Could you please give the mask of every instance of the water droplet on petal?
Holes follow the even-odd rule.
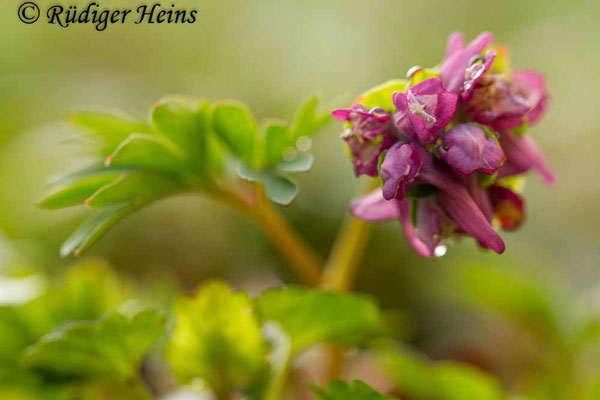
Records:
[[[447,246],[443,245],[440,245],[435,248],[434,253],[435,257],[439,258],[445,255],[447,251]]]

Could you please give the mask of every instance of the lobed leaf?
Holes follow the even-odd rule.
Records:
[[[217,393],[224,393],[236,388],[243,389],[248,387],[267,370],[267,345],[261,334],[261,327],[255,315],[251,299],[244,292],[234,292],[224,283],[214,282],[206,285],[192,298],[182,298],[175,303],[174,310],[176,321],[175,328],[167,346],[167,358],[176,374],[182,382],[187,383],[197,378],[203,379]]]
[[[39,207],[47,209],[56,209],[80,205],[90,196],[100,188],[115,181],[122,175],[123,171],[116,169],[109,169],[102,166],[98,166],[62,179],[55,183],[47,193],[35,204]]]
[[[60,252],[61,256],[65,257],[72,254],[79,255],[86,251],[93,244],[111,227],[120,220],[137,209],[137,207],[127,203],[113,206],[94,215],[77,228],[75,232],[65,241],[61,247]]]
[[[170,97],[162,100],[155,105],[152,114],[152,121],[161,136],[177,146],[182,154],[187,155],[187,160],[199,175],[209,175],[214,172],[215,164],[220,164],[220,154],[216,154],[211,138],[212,130],[210,126],[211,112],[211,106],[208,101],[179,97]]]
[[[303,153],[290,160],[284,160],[277,164],[275,168],[279,171],[285,173],[293,173],[306,172],[310,170],[314,162],[314,156],[310,153]]]
[[[67,119],[75,127],[76,131],[82,135],[92,139],[102,145],[102,153],[105,154],[112,152],[120,143],[133,133],[150,133],[151,129],[146,123],[133,117],[121,116],[103,112],[95,112],[85,111],[83,112],[74,112],[67,115]]]
[[[134,167],[158,171],[163,171],[175,173],[181,172],[184,168],[184,155],[182,151],[168,142],[154,135],[140,134],[133,134],[123,141],[106,160],[106,165],[126,167]]]
[[[47,334],[27,350],[23,359],[26,366],[43,372],[49,375],[71,379],[96,380],[124,380],[135,376],[143,356],[165,331],[166,317],[154,310],[143,310],[130,317],[116,310],[95,321],[78,322],[70,323]]]
[[[298,194],[298,188],[295,183],[284,177],[280,176],[269,170],[255,170],[242,163],[238,169],[239,176],[252,182],[259,182],[264,186],[266,196],[274,202],[281,205],[289,205]]]
[[[279,122],[271,121],[265,127],[265,156],[267,165],[272,165],[280,162],[283,158],[284,151],[289,147],[293,145],[293,141],[290,136],[287,125]]]
[[[371,89],[358,98],[357,102],[365,106],[366,108],[371,109],[375,107],[380,107],[389,112],[395,111],[395,107],[392,101],[392,96],[394,92],[403,92],[406,90],[408,83],[406,80],[391,80]]]
[[[257,154],[258,136],[256,121],[247,107],[240,103],[232,102],[221,103],[216,106],[213,115],[213,121],[214,129],[218,137],[227,147],[233,155],[251,165],[255,162]]]
[[[303,136],[310,136],[317,132],[320,128],[330,120],[330,116],[328,111],[321,111],[318,109],[320,102],[320,97],[318,94],[314,94],[303,103],[297,111],[290,128],[290,135],[292,140],[294,141]]]
[[[345,346],[354,346],[363,344],[368,339],[383,331],[383,320],[379,310],[373,301],[365,296],[321,290],[308,289],[297,287],[266,291],[257,299],[257,306],[261,315],[265,320],[275,322],[288,334],[291,340],[292,351],[295,353],[317,343],[333,343]]]
[[[134,206],[139,206],[147,204],[163,196],[182,190],[186,188],[176,177],[149,171],[132,171],[122,175],[119,179],[104,186],[97,191],[85,201],[85,204],[91,207],[98,208],[126,203]]]

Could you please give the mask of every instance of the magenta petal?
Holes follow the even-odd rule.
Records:
[[[331,112],[331,115],[338,120],[342,122],[346,122],[350,121],[350,117],[351,109],[345,108],[341,109],[336,109]]]
[[[523,123],[527,114],[530,110],[526,97],[521,94],[514,91],[510,84],[506,82],[501,78],[496,76],[492,76],[485,85],[480,85],[474,88],[470,98],[466,104],[466,113],[472,116],[475,121],[491,127],[497,131],[507,130],[515,128]]]
[[[441,242],[441,234],[442,234],[440,210],[433,204],[433,200],[430,198],[420,200],[417,204],[416,217],[416,223],[417,235],[422,242],[427,246],[432,254]]]
[[[355,171],[356,175],[365,174],[372,176],[377,176],[377,166],[379,157],[382,152],[390,147],[397,139],[391,120],[391,116],[383,110],[379,109],[368,110],[363,106],[359,104],[355,104],[350,108],[333,110],[332,115],[339,120],[351,123],[352,127],[343,133],[342,137],[347,143],[352,153]]]
[[[454,192],[446,191],[440,193],[440,201],[447,213],[457,224],[462,230],[477,239],[484,247],[489,248],[500,254],[505,251],[505,245],[502,239],[489,223],[486,218],[465,189],[464,192]]]
[[[385,200],[380,189],[378,189],[368,194],[353,201],[350,206],[350,212],[357,218],[370,222],[384,222],[393,219],[399,218],[400,213],[395,200],[391,201]]]
[[[417,232],[411,222],[410,201],[406,199],[400,201],[395,200],[400,214],[400,222],[409,243],[418,254],[424,257],[432,257],[434,253],[432,249],[418,237]]]
[[[464,47],[464,36],[462,32],[453,32],[448,38],[446,46],[446,52],[445,59],[447,59],[463,49]]]
[[[493,42],[494,37],[492,33],[484,32],[472,41],[466,48],[458,49],[459,39],[451,37],[448,43],[447,55],[442,64],[440,71],[440,76],[445,89],[458,95],[462,89],[465,77],[465,72],[471,59],[475,56],[479,55],[485,48]]]
[[[541,74],[534,71],[522,70],[513,71],[512,84],[515,90],[525,97],[530,110],[527,116],[528,124],[535,124],[540,120],[548,106],[549,98],[544,77]]]
[[[442,82],[439,78],[430,78],[410,88],[407,92],[411,92],[417,101],[422,104],[426,113],[432,115],[435,120],[430,126],[425,120],[427,129],[431,132],[436,132],[446,126],[451,120],[455,113],[458,100],[458,96],[444,89]],[[410,106],[410,98],[409,100],[409,108]]]
[[[409,108],[406,93],[394,92],[392,98],[394,104],[398,111],[394,116],[394,123],[398,130],[400,132],[406,136],[414,140],[421,139],[426,141],[430,139],[430,134],[426,131],[424,123],[420,118],[415,116],[411,112]],[[417,132],[422,136],[424,131],[426,136],[420,137]]]
[[[491,222],[493,217],[493,209],[487,190],[480,185],[478,179],[477,175],[471,175],[465,179],[466,185],[473,199],[486,218],[488,222],[492,223]]]
[[[440,155],[452,168],[457,173],[464,176],[480,171],[490,175],[496,172],[505,159],[505,155],[503,151],[494,139],[486,137],[484,130],[477,126],[470,124],[459,124],[443,134],[442,139],[442,145],[437,149]]]
[[[422,165],[418,178],[420,182],[432,185],[438,188],[440,191],[438,195],[440,205],[444,208],[447,213],[456,223],[460,229],[478,240],[482,245],[499,253],[504,252],[505,248],[503,240],[492,227],[463,184],[442,164],[424,148],[420,148],[419,153],[421,155]]]
[[[383,196],[386,200],[397,199],[402,200],[405,196],[405,191],[406,185],[412,182],[419,171],[421,164],[421,159],[418,152],[410,145],[399,142],[393,145],[387,152],[380,169],[380,175],[384,181],[383,190]]]
[[[525,173],[531,169],[537,170],[545,181],[550,184],[555,182],[556,178],[554,174],[548,165],[541,151],[528,135],[517,136],[507,131],[500,133],[500,144],[506,155],[506,162],[498,171],[498,178]]]
[[[438,131],[447,125],[455,114],[458,98],[456,94],[446,91],[443,87],[440,78],[431,78],[417,84],[408,89],[405,93],[394,93],[392,99],[398,111],[394,118],[397,128],[408,137],[421,140],[428,143],[436,140]]]

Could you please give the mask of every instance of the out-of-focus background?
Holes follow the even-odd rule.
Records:
[[[178,6],[200,10],[196,25],[116,25],[97,33],[90,24],[65,29],[40,21],[32,26],[21,23],[16,17],[17,0],[0,3],[0,94],[0,265],[7,274],[40,271],[57,273],[74,261],[59,259],[58,247],[86,213],[83,208],[44,212],[33,205],[49,176],[82,165],[68,141],[72,134],[60,117],[71,109],[119,109],[145,118],[153,102],[168,94],[205,96],[213,100],[235,98],[248,103],[257,117],[289,118],[302,99],[318,89],[332,106],[348,105],[361,91],[391,78],[403,77],[411,65],[433,66],[442,59],[447,34],[460,29],[468,39],[487,29],[495,33],[497,42],[511,47],[513,68],[537,69],[546,75],[553,103],[545,118],[529,132],[543,150],[558,176],[556,187],[546,187],[536,175],[527,179],[527,222],[517,233],[503,234],[508,245],[505,256],[479,250],[471,239],[450,248],[447,255],[435,261],[418,258],[409,247],[396,223],[377,226],[358,276],[357,290],[373,294],[385,308],[401,309],[414,321],[410,341],[434,357],[453,357],[471,360],[511,379],[510,354],[517,354],[511,362],[524,362],[532,344],[511,336],[494,321],[451,299],[461,294],[463,285],[455,279],[471,266],[491,271],[476,278],[498,290],[499,296],[518,296],[513,289],[495,285],[497,271],[512,271],[544,292],[562,314],[592,313],[600,294],[600,156],[600,114],[596,97],[600,90],[600,3],[594,0],[422,1],[316,1],[259,0],[175,1]],[[120,274],[148,285],[164,282],[189,290],[209,277],[221,277],[240,287],[256,290],[295,280],[258,230],[238,213],[201,196],[187,195],[164,200],[124,220],[94,247],[90,253],[108,261]],[[359,182],[355,178],[339,135],[341,125],[332,122],[315,137],[313,147],[316,159],[313,171],[299,178],[301,193],[291,207],[284,210],[298,230],[325,256]],[[103,6],[136,7],[138,1],[103,1]],[[38,1],[42,9],[52,2]]]

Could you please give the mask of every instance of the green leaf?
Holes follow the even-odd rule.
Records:
[[[23,349],[34,343],[42,336],[58,325],[67,321],[78,320],[91,320],[99,318],[110,309],[126,301],[131,295],[131,288],[115,275],[106,263],[97,259],[88,258],[81,261],[64,270],[62,276],[53,281],[48,283],[48,289],[36,298],[24,304],[16,306],[4,306],[0,307],[0,372],[0,382],[2,378],[2,366],[11,363],[16,364]]]
[[[265,127],[265,154],[267,165],[272,165],[277,163],[282,160],[285,149],[294,145],[293,141],[289,135],[288,127],[283,123],[271,121]]]
[[[181,152],[186,155],[188,160],[199,174],[208,174],[213,173],[214,161],[218,154],[213,154],[214,150],[211,141],[212,132],[210,126],[211,106],[207,101],[180,97],[170,97],[162,100],[155,105],[152,114],[152,122],[162,136],[172,143],[178,146]]]
[[[504,399],[500,384],[492,377],[468,365],[455,362],[443,362],[435,363],[409,349],[393,344],[388,343],[379,347],[376,353],[378,359],[395,382],[400,392],[408,397],[421,400],[462,400],[466,399],[489,400],[500,400]]]
[[[120,220],[138,208],[130,204],[121,204],[109,208],[96,214],[84,222],[62,245],[60,251],[61,256],[65,257],[71,254],[80,255],[88,249],[111,227]]]
[[[289,205],[298,194],[298,188],[295,183],[281,176],[275,174],[269,170],[258,171],[253,169],[242,163],[238,169],[239,176],[247,180],[263,184],[266,196],[274,202],[281,205]]]
[[[119,179],[101,188],[86,200],[85,204],[91,207],[98,208],[125,203],[137,206],[144,205],[166,195],[185,189],[186,186],[179,181],[173,176],[147,171],[132,171],[122,175]]]
[[[410,86],[413,86],[428,79],[435,78],[439,77],[439,70],[437,69],[431,69],[423,68],[425,69],[421,69],[417,70],[412,76],[412,78],[410,81]]]
[[[372,300],[364,296],[353,294],[347,294],[323,290],[314,290],[295,287],[290,288],[268,291],[261,295],[257,302],[258,309],[264,319],[278,323],[281,327],[290,337],[294,353],[314,344],[325,342],[338,344],[344,346],[352,346],[359,345],[383,330],[383,321],[379,310]]]
[[[216,105],[213,115],[213,121],[215,132],[220,139],[227,147],[233,155],[251,165],[254,165],[258,141],[257,125],[255,120],[248,108],[243,104],[235,102],[221,103]]]
[[[93,320],[99,318],[109,310],[123,303],[132,296],[132,288],[117,275],[106,262],[96,258],[84,258],[65,270],[63,275],[51,284],[49,290],[40,297],[27,304],[22,310],[25,314],[24,318],[35,324],[34,333],[38,336],[47,333],[51,328],[70,320]]]
[[[46,335],[27,350],[24,356],[25,365],[53,376],[75,379],[123,380],[136,376],[142,357],[165,331],[166,317],[154,310],[144,310],[130,316],[118,311],[111,312],[99,320],[70,323]]]
[[[198,378],[202,379],[217,393],[226,393],[234,388],[245,389],[256,379],[266,371],[267,346],[261,334],[261,327],[255,315],[251,299],[244,292],[234,292],[224,283],[214,282],[206,285],[192,298],[182,298],[175,303],[174,310],[176,322],[172,336],[167,346],[167,358],[176,374],[182,382],[186,383]]]
[[[395,107],[392,101],[392,94],[395,92],[404,92],[406,89],[408,84],[406,80],[390,80],[369,90],[359,97],[358,102],[369,109],[376,107],[382,107],[385,111],[391,112],[395,110]]]
[[[35,205],[47,209],[56,209],[78,205],[82,205],[86,199],[99,189],[104,186],[117,180],[123,172],[122,170],[109,169],[103,166],[99,166],[73,175],[62,179],[55,183],[47,193]]]
[[[124,140],[133,133],[151,133],[150,127],[142,121],[128,116],[120,116],[108,113],[100,112],[75,112],[67,115],[67,119],[79,133],[96,141],[103,144],[103,154],[107,154],[111,152]]]
[[[285,177],[274,175],[270,173],[265,173],[263,182],[265,187],[265,194],[269,199],[278,204],[288,206],[298,194],[298,188],[296,184]]]
[[[320,102],[320,97],[318,94],[314,94],[301,105],[296,114],[290,128],[290,138],[294,141],[303,136],[311,136],[330,120],[330,116],[328,111],[322,111],[318,110]]]
[[[106,164],[113,166],[135,167],[159,171],[164,171],[178,173],[184,168],[184,155],[182,151],[168,142],[156,136],[141,134],[133,134],[120,144],[114,152],[107,159]]]
[[[322,400],[389,400],[390,398],[376,391],[364,382],[355,379],[351,384],[349,384],[343,381],[330,381],[324,389],[317,388],[313,388],[317,399]]]
[[[284,160],[277,164],[275,168],[279,171],[285,173],[291,173],[306,172],[310,170],[314,162],[314,156],[309,153],[303,153],[298,155],[298,156],[291,160]]]

